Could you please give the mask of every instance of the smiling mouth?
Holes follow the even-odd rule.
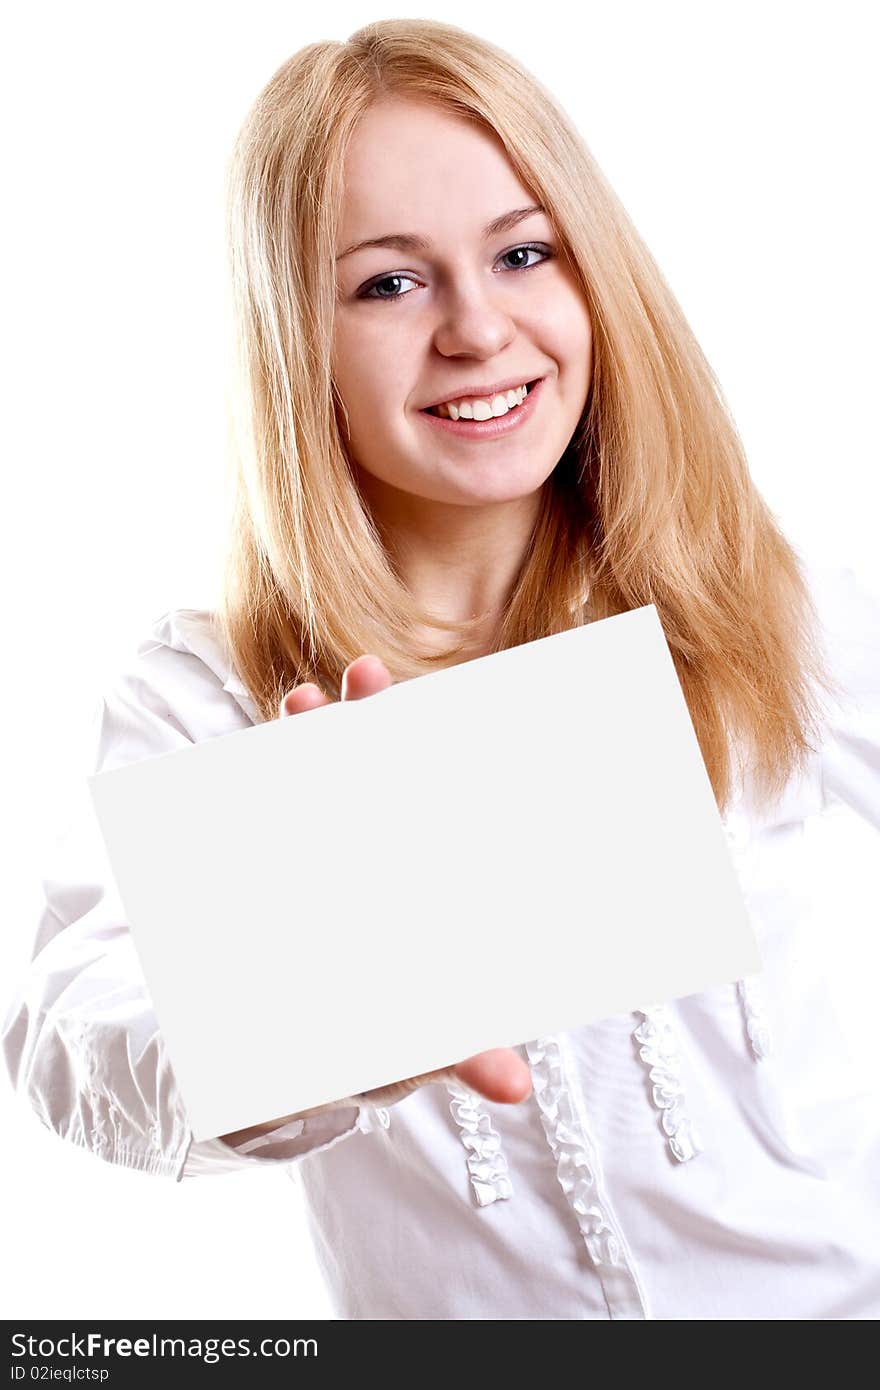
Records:
[[[526,397],[517,406],[508,406],[508,410],[500,416],[491,416],[488,418],[504,418],[505,414],[513,413],[518,410],[530,393],[533,388],[541,378],[526,383]],[[441,415],[438,405],[423,409],[423,413],[428,413],[442,419],[451,419],[449,415]]]

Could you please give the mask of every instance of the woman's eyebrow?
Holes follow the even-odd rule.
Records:
[[[428,251],[431,246],[430,240],[416,234],[401,233],[385,235],[360,241],[347,248],[336,257],[337,262],[359,250],[372,247],[387,247],[403,251]],[[536,213],[544,213],[545,209],[537,204],[504,213],[489,223],[483,230],[482,239],[486,240],[495,235],[511,229],[527,217]]]

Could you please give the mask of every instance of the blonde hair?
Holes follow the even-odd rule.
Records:
[[[725,810],[733,790],[735,746],[744,756],[758,796],[775,798],[816,745],[820,688],[833,691],[816,636],[817,616],[796,556],[750,478],[744,450],[720,388],[670,288],[572,123],[550,94],[513,57],[481,38],[434,20],[393,19],[366,25],[346,40],[308,44],[280,67],[253,104],[235,144],[228,173],[228,221],[235,358],[230,416],[234,489],[217,621],[233,664],[263,719],[276,718],[285,692],[311,679],[337,700],[344,666],[366,651],[382,658],[397,681],[458,661],[467,645],[471,622],[446,622],[420,608],[398,573],[355,482],[338,421],[344,408],[330,370],[345,149],[363,113],[377,100],[396,96],[430,102],[496,133],[519,179],[545,209],[582,287],[593,328],[593,377],[584,412],[569,445],[543,488],[541,509],[492,651],[504,649],[644,605],[656,605],[719,807]],[[424,648],[416,633],[425,626],[457,636],[440,654]]]

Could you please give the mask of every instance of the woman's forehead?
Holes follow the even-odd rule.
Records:
[[[517,177],[497,136],[473,122],[423,104],[397,102],[370,108],[353,134],[345,159],[339,253],[343,256],[356,241],[391,236],[431,236],[431,229],[453,217],[459,227],[464,213],[479,237],[490,220],[516,208],[534,206],[537,202]]]

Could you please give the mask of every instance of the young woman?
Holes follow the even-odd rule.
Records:
[[[811,892],[828,861],[805,852],[804,826],[847,804],[880,828],[879,610],[849,571],[823,572],[799,560],[755,488],[721,391],[669,288],[573,126],[548,93],[507,54],[473,35],[430,21],[391,20],[298,52],[274,75],[249,114],[231,162],[229,231],[241,383],[234,414],[237,490],[225,587],[217,613],[183,608],[163,615],[100,706],[96,772],[341,698],[379,698],[387,685],[652,602],[658,608],[762,949],[762,976],[460,1061],[449,1069],[194,1143],[94,822],[86,812],[51,869],[30,971],[5,1022],[4,1050],[13,1082],[51,1129],[108,1160],[174,1178],[279,1162],[303,1185],[318,1256],[341,1317],[374,1319],[861,1318],[880,1316],[880,1145],[875,1067],[858,1053],[831,994],[828,957],[845,946],[839,923],[815,921]],[[478,978],[466,970],[451,1009],[478,1009],[504,929],[491,925]],[[550,920],[535,933],[534,969],[564,972]],[[370,789],[351,787],[368,816]]]

